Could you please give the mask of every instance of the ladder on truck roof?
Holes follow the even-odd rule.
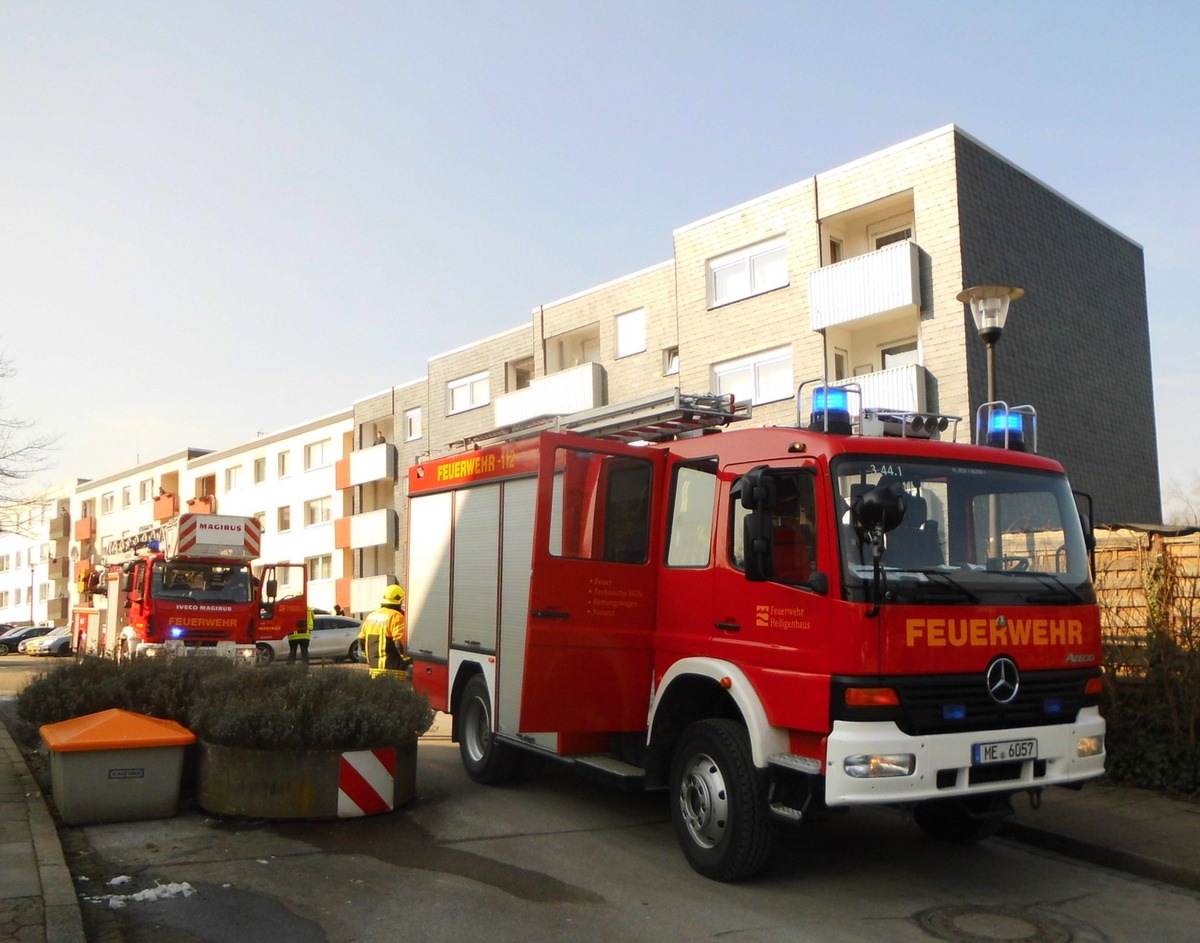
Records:
[[[567,415],[545,415],[466,437],[449,444],[452,449],[463,449],[529,437],[545,432],[572,432],[590,437],[630,442],[661,442],[689,433],[700,432],[752,417],[750,401],[735,401],[731,394],[683,394],[676,388],[616,404],[604,406]]]

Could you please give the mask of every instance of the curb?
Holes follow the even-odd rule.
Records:
[[[65,861],[58,832],[40,788],[5,725],[0,722],[0,748],[15,774],[25,797],[27,818],[43,901],[46,943],[86,943],[79,902],[71,875]]]

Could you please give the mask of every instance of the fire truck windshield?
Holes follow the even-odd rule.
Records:
[[[249,566],[187,561],[166,562],[155,568],[152,575],[151,592],[153,597],[170,600],[187,600],[209,603],[245,603],[251,601],[251,585]]]
[[[863,598],[873,575],[875,534],[869,533],[853,512],[870,492],[883,487],[903,507],[899,524],[883,533],[880,560],[890,600],[906,603],[943,603],[948,594],[960,594],[974,600],[1012,604],[1076,604],[1095,601],[1089,578],[1089,563],[1079,513],[1067,480],[1062,475],[1029,469],[905,458],[856,456],[837,459],[832,468],[844,584],[851,598]]]

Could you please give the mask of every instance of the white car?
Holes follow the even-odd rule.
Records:
[[[328,659],[339,661],[359,662],[363,660],[358,639],[361,621],[342,616],[315,614],[314,626],[309,646],[309,660]],[[286,659],[289,654],[289,642],[285,639],[258,641],[257,648],[259,663],[268,663],[276,659]]]

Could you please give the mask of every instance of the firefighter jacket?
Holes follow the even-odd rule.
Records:
[[[306,640],[311,639],[314,622],[313,609],[307,608],[306,621],[304,625],[297,625],[288,636],[288,641],[299,640]]]
[[[373,668],[402,669],[406,634],[406,621],[404,613],[392,606],[384,606],[371,613],[363,623],[360,632],[359,638],[363,645],[368,665]]]

